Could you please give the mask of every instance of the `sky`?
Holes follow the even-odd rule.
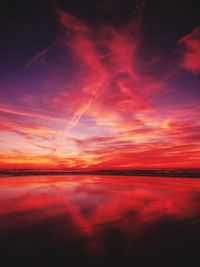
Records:
[[[200,17],[196,1],[185,2],[176,0],[164,1],[153,0],[141,1],[116,1],[112,0],[84,1],[51,0],[35,1],[14,1],[9,0],[1,3],[0,51],[0,168],[42,168],[95,169],[180,168],[196,168],[200,167],[200,55]]]

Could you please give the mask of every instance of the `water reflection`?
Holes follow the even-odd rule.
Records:
[[[148,177],[80,176],[46,176],[34,177],[29,176],[25,177],[9,177],[0,179],[0,249],[9,267],[12,261],[22,263],[29,262],[29,266],[39,266],[45,264],[60,264],[57,266],[65,266],[71,262],[76,266],[102,266],[121,265],[130,262],[139,262],[140,264],[151,261],[154,265],[165,257],[169,259],[176,257],[178,261],[187,259],[184,251],[194,258],[198,248],[197,243],[200,236],[199,232],[200,196],[200,181],[195,179],[152,178]]]

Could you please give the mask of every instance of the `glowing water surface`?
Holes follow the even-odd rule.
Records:
[[[133,266],[134,262],[138,266],[155,265],[162,266],[177,262],[186,262],[190,265],[192,260],[198,261],[198,255],[200,235],[200,180],[187,178],[130,177],[118,176],[78,176],[39,176],[5,177],[0,178],[0,255],[4,266],[16,266],[20,264],[24,266],[129,266]]]

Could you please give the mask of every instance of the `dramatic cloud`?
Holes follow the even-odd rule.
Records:
[[[161,76],[159,66],[148,64],[141,56],[142,34],[140,28],[140,16],[120,26],[113,26],[102,24],[93,27],[57,7],[55,11],[58,16],[62,30],[62,36],[52,44],[38,53],[26,63],[26,67],[23,73],[23,81],[10,83],[16,88],[17,97],[13,98],[12,88],[0,95],[2,102],[0,106],[0,139],[1,149],[0,153],[1,167],[5,167],[84,168],[125,168],[198,167],[200,156],[199,141],[199,104],[192,95],[187,105],[187,97],[180,98],[180,103],[176,103],[172,94],[175,90],[178,96],[185,90],[185,80],[180,81],[178,85],[172,84],[171,80],[176,80],[176,75],[182,76],[170,69]],[[199,27],[191,33],[183,37],[179,40],[185,47],[182,63],[184,67],[194,72],[199,71]],[[155,62],[160,55],[154,55],[150,62]]]

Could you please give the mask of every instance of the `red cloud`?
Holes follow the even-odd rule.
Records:
[[[141,66],[145,66],[144,62],[139,62],[138,55],[141,41],[138,37],[138,22],[132,22],[120,27],[113,27],[106,25],[98,26],[95,30],[82,21],[57,8],[57,12],[63,27],[63,36],[59,41],[67,52],[63,54],[63,62],[70,59],[65,55],[69,55],[75,66],[70,80],[69,75],[61,79],[57,69],[55,81],[48,76],[43,88],[34,94],[40,99],[45,99],[43,107],[33,109],[38,103],[34,102],[30,96],[26,98],[26,104],[29,108],[18,105],[0,105],[0,111],[1,119],[0,132],[1,151],[0,155],[2,166],[22,167],[29,166],[39,167],[46,166],[76,168],[125,168],[178,167],[195,167],[199,166],[200,151],[198,147],[199,141],[199,105],[191,105],[174,109],[175,104],[172,99],[169,105],[160,103],[165,103],[164,99],[160,102],[161,93],[168,88],[165,81],[156,79],[151,71],[142,71]],[[185,68],[195,71],[199,71],[199,28],[180,40],[186,48],[182,64]],[[37,56],[29,63],[31,64],[38,60]],[[38,57],[43,57],[43,51]],[[65,72],[64,66],[61,71]]]
[[[187,35],[182,37],[179,42],[183,44],[184,45],[186,49],[183,55],[182,64],[183,67],[193,72],[199,72],[200,70],[200,27],[194,29],[193,32]]]
[[[68,89],[55,99],[54,104],[65,109],[69,111],[69,107],[72,107],[73,113],[69,112],[70,118],[66,123],[62,141],[59,146],[63,146],[64,141],[69,133],[80,121],[84,116],[88,116],[94,119],[97,124],[105,125],[109,121],[103,122],[105,116],[111,123],[114,119],[115,127],[121,128],[124,123],[139,112],[151,109],[151,97],[158,91],[162,91],[164,86],[161,81],[157,81],[152,77],[140,74],[139,67],[137,63],[137,50],[140,42],[138,38],[138,21],[129,23],[121,28],[116,28],[104,25],[95,30],[95,31],[80,20],[73,17],[62,10],[58,9],[59,16],[66,33],[67,50],[70,48],[75,59],[80,65],[79,71],[77,73],[77,77],[71,85],[72,89]],[[66,104],[66,99],[70,99],[70,103]]]

